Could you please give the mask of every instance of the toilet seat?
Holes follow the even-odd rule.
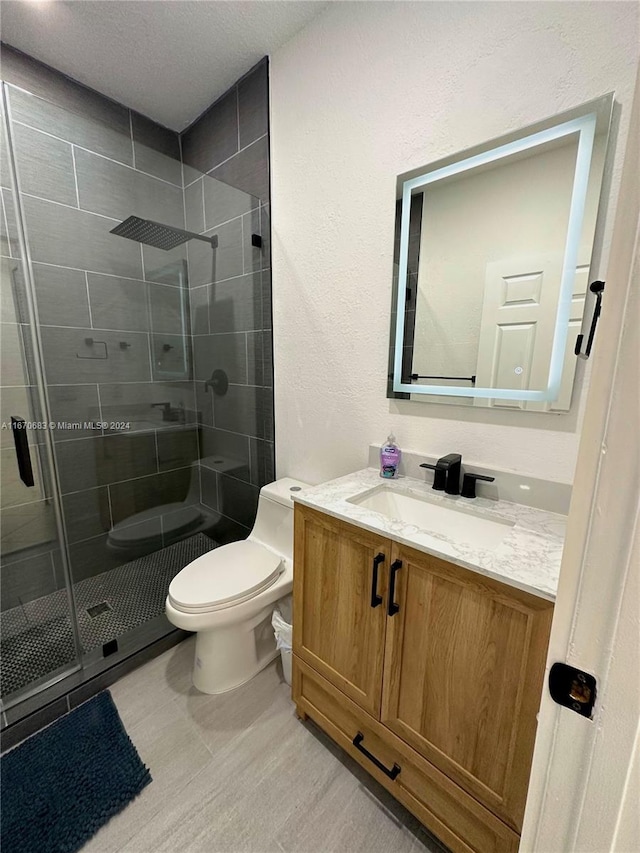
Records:
[[[284,568],[282,558],[263,546],[250,540],[231,543],[216,549],[196,559],[186,567],[174,578],[169,587],[168,601],[175,608],[185,613],[203,613],[230,607],[252,598],[275,583]]]

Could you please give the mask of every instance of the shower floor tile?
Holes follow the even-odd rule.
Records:
[[[218,543],[200,533],[165,548],[75,584],[74,589],[78,614],[78,624],[83,651],[87,653],[162,614],[169,584],[182,568],[198,557],[217,547]],[[53,593],[2,613],[0,652],[0,696],[6,697],[72,661],[75,653],[66,589]],[[104,603],[108,606],[92,617],[87,610]]]

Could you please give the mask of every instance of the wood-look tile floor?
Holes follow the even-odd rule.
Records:
[[[218,697],[201,694],[190,685],[194,638],[189,639],[115,683],[110,690],[128,733],[150,771],[154,781],[125,810],[114,818],[83,848],[83,853],[240,853],[356,853],[447,853],[400,804],[310,723],[301,723],[295,716],[289,688],[283,680],[279,661],[274,662],[244,687]]]

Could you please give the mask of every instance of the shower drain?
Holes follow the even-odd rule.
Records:
[[[86,608],[86,611],[91,618],[95,618],[103,613],[110,612],[112,609],[111,605],[106,601],[104,601],[90,607]]]

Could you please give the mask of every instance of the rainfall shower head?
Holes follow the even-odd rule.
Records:
[[[208,237],[149,220],[143,219],[136,216],[131,216],[112,229],[110,233],[167,251],[176,247],[190,240],[195,239],[209,243],[213,249],[217,248],[218,242],[217,235]]]

